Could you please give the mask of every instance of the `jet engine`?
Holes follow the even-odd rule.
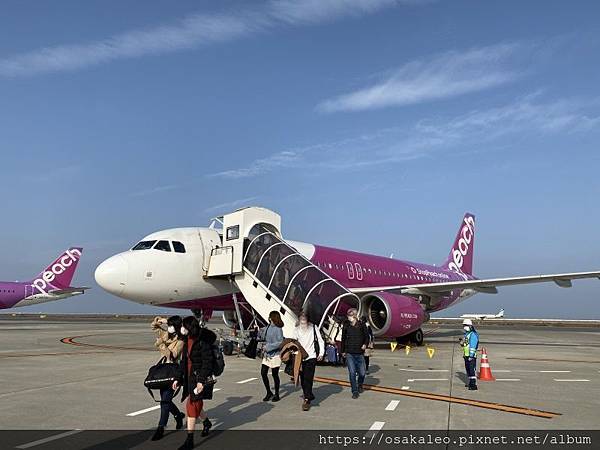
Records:
[[[379,292],[365,295],[361,300],[364,313],[365,313],[372,328],[374,336],[381,336],[398,338],[414,332],[420,328],[423,322],[428,319],[428,315],[414,298],[407,296],[384,292]]]

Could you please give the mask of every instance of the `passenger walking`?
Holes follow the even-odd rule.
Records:
[[[468,384],[464,385],[470,390],[477,390],[476,365],[476,358],[479,340],[479,336],[473,325],[471,319],[463,319],[463,325],[464,335],[461,341],[463,348],[463,354],[468,381]]]
[[[315,325],[310,322],[306,313],[302,312],[299,316],[298,324],[295,328],[293,338],[303,347],[307,354],[306,358],[302,360],[300,377],[303,393],[303,400],[302,411],[309,411],[311,403],[315,398],[312,389],[317,361],[322,361],[325,349],[324,342],[319,331]]]
[[[363,321],[359,320],[357,310],[351,307],[347,312],[347,319],[343,326],[341,347],[342,345],[342,352],[346,360],[350,380],[353,399],[357,399],[363,391],[363,385],[365,377],[366,367],[364,353],[369,343],[369,334],[366,326]]]
[[[152,330],[156,332],[157,336],[155,344],[162,356],[165,357],[167,363],[179,363],[184,345],[184,343],[180,336],[180,330],[182,323],[181,317],[177,315],[167,318],[155,317],[151,324]],[[175,391],[171,386],[167,388],[160,389],[161,402],[160,403],[160,417],[157,429],[151,439],[153,441],[159,440],[163,437],[170,413],[174,416],[176,423],[176,429],[181,429],[183,426],[184,413],[179,411],[177,407],[173,402],[173,398]]]
[[[206,328],[201,328],[196,318],[188,315],[182,322],[181,333],[185,338],[182,361],[182,368],[184,373],[182,402],[187,398],[186,408],[187,416],[187,438],[179,450],[191,450],[194,446],[194,430],[197,418],[203,419],[203,427],[201,436],[207,436],[212,425],[204,409],[203,400],[212,398],[214,382],[214,360],[213,345],[216,340],[216,334]],[[173,383],[175,389],[177,384]]]
[[[259,330],[259,340],[265,341],[265,349],[261,366],[261,377],[266,389],[266,395],[263,400],[276,402],[280,400],[279,394],[280,384],[279,372],[282,361],[281,362],[280,348],[283,341],[283,328],[284,324],[278,311],[272,311],[269,315],[269,325]],[[274,387],[275,393],[271,392],[268,374],[270,368],[274,383]]]

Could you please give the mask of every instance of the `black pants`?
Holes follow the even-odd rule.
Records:
[[[306,400],[311,401],[315,399],[312,388],[314,379],[316,365],[317,361],[315,357],[310,359],[304,360],[302,362],[302,369],[300,373],[301,384],[302,386],[304,398]]]
[[[174,416],[175,416],[181,413],[172,400],[174,393],[173,389],[169,388],[167,389],[161,389],[160,392],[161,398],[160,409],[161,413],[160,415],[159,426],[165,427],[167,424],[170,412]]]
[[[261,364],[261,377],[267,393],[271,392],[269,379],[268,378],[268,374],[269,368],[267,365]],[[275,393],[279,394],[280,383],[279,372],[279,366],[271,369],[272,376],[274,381],[274,385]]]
[[[466,372],[468,379],[468,385],[471,386],[475,386],[477,381],[476,374],[476,359],[474,356],[469,362],[469,358],[466,356],[462,357],[464,358]]]
[[[368,371],[369,370],[370,358],[369,356],[366,356],[364,357],[365,361],[366,371]]]

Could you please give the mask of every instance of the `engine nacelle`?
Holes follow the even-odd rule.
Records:
[[[420,328],[423,322],[427,321],[428,315],[417,301],[411,297],[385,292],[379,292],[366,295],[361,299],[363,311],[367,317],[373,331],[374,336],[382,336],[394,338],[404,336]]]

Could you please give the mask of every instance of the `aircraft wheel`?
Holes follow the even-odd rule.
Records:
[[[223,347],[223,354],[229,356],[233,354],[234,346],[233,342],[231,341],[224,341],[222,345]]]
[[[410,335],[411,341],[413,342],[418,346],[422,346],[424,343],[424,337],[422,329],[419,328],[419,329],[414,332]]]

